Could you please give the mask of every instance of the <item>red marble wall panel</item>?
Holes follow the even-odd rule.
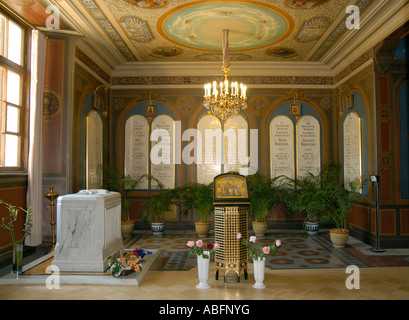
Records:
[[[350,212],[349,217],[349,222],[354,226],[360,229],[367,231],[369,231],[369,208],[355,205],[353,205]]]
[[[381,136],[380,134],[381,147],[381,151],[382,153],[386,152],[390,152],[390,124],[387,122],[381,122],[380,124]]]
[[[392,185],[391,178],[391,170],[389,169],[382,169],[381,172],[381,179],[380,183],[381,189],[381,201],[384,202],[390,202],[392,198],[391,189]]]
[[[400,215],[401,235],[409,235],[409,209],[404,209],[400,210]]]
[[[381,209],[380,212],[380,234],[383,235],[396,235],[396,210],[392,209]],[[374,225],[375,221],[376,220],[372,219]]]
[[[386,76],[379,76],[379,80],[380,96],[380,103],[382,106],[385,105],[389,105],[389,88],[388,77]]]

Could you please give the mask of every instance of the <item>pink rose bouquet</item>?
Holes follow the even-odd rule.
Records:
[[[262,259],[267,255],[276,255],[278,251],[278,249],[281,245],[281,240],[278,239],[274,241],[274,242],[264,246],[259,245],[255,245],[255,244],[257,240],[256,236],[251,236],[248,242],[246,239],[242,239],[242,244],[246,246],[248,249],[249,253],[249,257],[253,259],[258,260],[258,258]],[[240,240],[241,238],[241,234],[237,234],[237,239]],[[249,244],[252,243],[254,244]]]
[[[205,259],[209,259],[210,257],[214,255],[215,251],[216,250],[220,248],[220,246],[217,242],[213,244],[210,243],[205,246],[202,240],[198,240],[195,242],[196,241],[188,240],[187,245],[190,249],[189,253],[191,254],[200,255]]]

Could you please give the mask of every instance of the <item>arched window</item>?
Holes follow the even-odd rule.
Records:
[[[244,115],[238,115],[230,117],[223,123],[216,117],[212,115],[206,114],[199,118],[197,125],[199,135],[198,139],[201,139],[201,146],[196,141],[196,150],[200,147],[201,155],[196,167],[196,182],[206,184],[212,182],[215,176],[224,172],[235,171],[239,172],[239,168],[247,167],[248,163],[249,149],[249,128],[248,121]]]
[[[303,177],[310,173],[315,175],[320,172],[321,166],[321,133],[319,121],[314,117],[310,115],[306,115],[301,117],[297,124],[296,129],[297,133],[296,137],[297,143],[297,177]]]
[[[86,130],[86,189],[97,189],[102,187],[102,174],[101,167],[103,163],[103,122],[100,115],[97,111],[93,110],[88,113],[87,117]]]
[[[175,156],[175,117],[172,111],[164,104],[157,102],[155,104],[144,102],[136,105],[128,112],[125,118],[123,132],[124,158],[124,176],[130,175],[133,179],[137,179],[143,175],[150,174],[161,182],[166,189],[171,188],[175,188],[176,179]],[[145,190],[158,189],[158,185],[154,182],[149,182],[143,178],[140,183],[134,188],[137,190]]]
[[[235,171],[239,172],[239,169],[242,167],[247,166],[248,161],[247,157],[249,152],[248,133],[248,124],[245,118],[241,115],[237,115],[228,118],[224,124],[224,172]]]
[[[319,115],[312,106],[302,101],[289,101],[280,105],[274,110],[269,119],[269,139],[270,177],[273,178],[280,176],[285,176],[291,178],[298,178],[304,176],[308,173],[316,174],[320,171],[322,160],[322,126],[321,119]]]
[[[137,179],[141,176],[149,173],[149,124],[147,119],[143,115],[136,114],[129,117],[125,124],[125,151],[124,172],[124,176],[129,176],[133,179]],[[148,180],[144,179],[136,185],[135,189],[148,189]]]
[[[168,115],[160,115],[155,117],[152,123],[151,142],[151,174],[162,183],[165,189],[170,189],[175,187],[175,124],[173,119]],[[157,189],[158,187],[156,183],[153,183],[152,188]]]
[[[368,185],[362,177],[368,177],[368,156],[367,133],[367,118],[365,104],[360,94],[354,91],[345,101],[343,108],[343,114],[341,118],[341,156],[343,171],[343,182],[346,188],[350,188],[350,182],[358,182],[361,187],[360,192],[367,197],[368,193]]]
[[[198,123],[197,127],[200,134],[198,139],[201,139],[201,156],[200,154],[201,159],[197,159],[197,182],[207,184],[212,182],[215,176],[222,173],[222,167],[221,163],[222,155],[222,125],[219,119],[212,115],[206,115],[201,117]],[[197,150],[200,146],[198,146]]]
[[[270,123],[269,129],[270,135],[270,167],[271,177],[274,178],[280,176],[286,176],[290,178],[295,178],[295,162],[294,139],[294,125],[292,120],[288,116],[282,115],[274,117]]]
[[[80,117],[80,125],[79,142],[80,146],[79,151],[79,157],[82,161],[79,161],[79,189],[99,189],[103,186],[101,167],[103,163],[104,145],[104,124],[105,120],[101,108],[97,109],[93,107],[93,102],[94,96],[93,92],[89,92],[85,97],[82,105]]]

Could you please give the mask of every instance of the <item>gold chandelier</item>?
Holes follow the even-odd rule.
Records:
[[[227,77],[227,73],[231,70],[228,47],[228,30],[224,28],[222,42],[223,60],[223,66],[221,69],[224,73],[224,81],[219,83],[219,87],[216,82],[204,84],[204,107],[208,109],[211,113],[223,121],[233,115],[238,115],[241,110],[247,109],[247,98],[246,93],[247,87],[240,82],[240,86],[237,82],[231,82],[230,87]]]

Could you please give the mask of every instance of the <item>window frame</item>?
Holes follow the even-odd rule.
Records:
[[[17,107],[19,110],[19,121],[18,125],[19,129],[18,133],[12,132],[7,132],[5,127],[1,134],[2,141],[5,141],[5,135],[8,134],[19,136],[19,144],[17,152],[17,156],[18,162],[17,166],[0,166],[0,173],[23,173],[27,172],[28,158],[29,109],[29,102],[30,92],[29,88],[30,76],[29,70],[30,66],[29,54],[31,47],[30,34],[31,36],[31,28],[24,23],[14,18],[0,9],[0,14],[8,21],[10,21],[18,26],[22,31],[22,40],[21,65],[8,59],[0,54],[0,67],[4,69],[6,74],[9,71],[18,74],[21,78],[20,104],[16,105],[5,100],[1,100],[7,110],[7,106]],[[5,145],[1,144],[0,155],[5,165]],[[7,76],[4,84],[4,90],[7,90]],[[5,53],[8,50],[7,45],[5,45]],[[3,119],[3,123],[6,124],[6,119]],[[5,39],[5,43],[8,43],[7,39]],[[7,33],[4,38],[8,37]],[[4,111],[5,116],[7,111]]]

